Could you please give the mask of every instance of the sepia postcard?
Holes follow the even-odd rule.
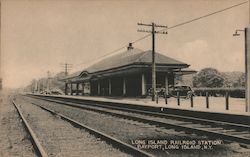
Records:
[[[90,0],[0,0],[0,129],[0,157],[37,157],[125,157],[130,156],[141,157],[250,157],[250,31],[250,0]]]

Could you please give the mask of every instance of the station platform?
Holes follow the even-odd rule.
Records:
[[[229,110],[226,110],[225,103],[225,98],[221,97],[209,97],[209,108],[207,108],[206,103],[206,97],[197,96],[193,97],[193,107],[191,107],[191,104],[190,99],[180,99],[180,105],[177,105],[177,99],[172,97],[167,99],[168,103],[166,105],[165,100],[165,99],[161,97],[158,99],[158,103],[152,101],[150,97],[148,98],[138,98],[116,97],[106,97],[86,96],[82,96],[60,95],[50,95],[48,96],[64,97],[77,99],[86,100],[90,100],[104,102],[118,103],[125,104],[141,105],[143,106],[158,107],[169,108],[185,110],[200,111],[206,112],[223,113],[227,114],[244,115],[249,115],[250,117],[250,112],[245,112],[245,99],[239,98],[229,98]],[[39,94],[34,94],[37,95],[41,95]]]
[[[245,112],[245,99],[237,98],[229,98],[229,108],[230,109],[226,110],[225,99],[224,97],[209,97],[209,108],[207,108],[206,101],[206,97],[197,96],[193,97],[193,108],[191,105],[190,99],[186,99],[182,98],[180,100],[180,105],[177,104],[177,98],[168,98],[168,104],[165,103],[165,99],[161,97],[158,99],[158,103],[151,101],[151,98],[139,98],[117,97],[107,97],[85,96],[59,95],[49,95],[33,94],[31,95],[51,97],[65,98],[91,102],[96,102],[115,105],[124,106],[146,110],[153,111],[153,110],[166,112],[180,115],[191,116],[199,118],[205,118],[210,117],[216,119],[225,121],[234,122],[234,120],[239,121],[244,119],[246,123],[250,122],[250,112]]]

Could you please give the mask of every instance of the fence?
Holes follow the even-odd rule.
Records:
[[[171,104],[173,104],[173,99],[176,99],[176,105],[180,106],[183,101],[180,100],[186,99],[185,100],[185,104],[190,104],[190,107],[192,108],[195,106],[194,105],[198,106],[199,105],[204,105],[204,107],[208,109],[212,106],[210,105],[224,105],[223,109],[228,110],[233,107],[231,106],[235,103],[230,103],[232,99],[233,97],[235,101],[236,100],[239,100],[236,98],[245,98],[245,89],[239,88],[240,89],[224,88],[212,88],[214,89],[206,88],[200,88],[198,89],[197,88],[193,89],[194,92],[190,94],[190,93],[185,97],[181,97],[179,92],[178,90],[175,97],[169,98],[166,94],[164,97],[165,101],[165,105],[169,103],[169,99],[172,99]],[[194,103],[195,98],[197,100],[197,99],[201,100],[202,99],[198,104],[196,100],[196,104]],[[216,103],[214,103],[215,98],[217,101],[219,98],[220,102]],[[158,102],[158,95],[157,97],[157,104]]]

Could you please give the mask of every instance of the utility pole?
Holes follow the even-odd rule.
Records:
[[[68,75],[68,71],[72,68],[72,64],[66,63],[61,63],[60,65],[63,67],[65,75],[66,77]]]
[[[2,89],[2,71],[1,68],[2,70],[2,65],[1,62],[2,64],[1,57],[1,49],[0,52],[0,92]],[[1,1],[0,4],[0,37],[1,35],[2,30],[1,27],[1,14],[2,16],[1,11]],[[1,46],[1,37],[0,39],[0,48]]]
[[[50,84],[51,74],[49,70],[47,73],[48,77],[47,86],[47,91],[51,90],[50,89]]]
[[[248,40],[249,32],[249,28],[246,27],[246,28],[243,29],[245,30],[237,29],[233,35],[234,36],[238,36],[240,35],[239,32],[243,32],[244,34],[244,49],[245,53],[244,51],[245,61],[245,97],[246,101],[245,104],[246,102],[245,111],[248,112],[249,112],[250,106],[249,106],[250,104],[250,100],[249,102],[250,97],[249,93],[250,91],[249,91],[250,89],[249,84],[250,86],[249,78],[250,80],[249,74],[250,64],[249,66],[250,58],[249,60],[250,55],[248,44],[249,38]]]
[[[249,78],[250,80],[249,73],[249,63],[250,65],[249,60],[250,62],[249,56],[250,58],[249,52],[250,54],[249,50],[249,46],[248,45],[249,41],[248,37],[249,39],[249,28],[246,27],[244,30],[245,41],[244,45],[245,43],[245,82],[246,90],[245,88],[246,92],[245,91],[246,95],[245,97],[246,101],[246,112],[249,112],[250,110],[250,100],[249,102],[250,96],[250,92],[249,94],[250,90],[249,92],[250,89],[249,84],[250,86]]]
[[[160,25],[156,25],[153,21],[151,24],[148,24],[138,23],[139,26],[150,26],[151,28],[151,30],[138,30],[138,32],[147,32],[152,34],[152,101],[155,101],[156,91],[156,71],[155,54],[155,34],[167,34],[167,32],[165,31],[157,31],[154,29],[158,27],[163,28],[169,28],[166,26]]]
[[[240,35],[239,32],[243,32],[244,34],[244,48],[245,54],[244,52],[245,60],[245,95],[246,103],[245,110],[246,112],[250,112],[250,70],[250,46],[248,45],[250,42],[250,29],[249,31],[250,25],[250,15],[249,17],[249,27],[245,27],[244,30],[240,29],[237,29],[233,35],[234,36],[238,36]],[[249,1],[249,13],[250,11],[250,0]]]
[[[246,31],[245,34],[246,32],[245,36],[246,34],[245,41],[246,43],[245,42],[246,54],[247,54],[246,59],[246,67],[247,71],[246,69],[247,74],[246,75],[246,79],[245,79],[247,83],[245,84],[247,85],[246,89],[248,92],[246,96],[247,98],[246,105],[248,105],[247,109],[249,109],[246,111],[250,112],[250,46],[246,44],[248,44],[250,43],[250,29],[249,31],[250,27],[250,14],[249,16],[249,24],[248,28],[245,29],[248,29],[244,31]],[[248,1],[249,7],[249,13],[250,11],[250,0]]]
[[[65,77],[68,75],[68,71],[72,68],[72,64],[66,63],[63,64],[64,69]],[[65,92],[64,90],[66,96],[67,94],[67,89],[68,85],[66,80],[65,83],[65,90],[64,88]]]
[[[37,83],[37,89],[39,95],[40,92],[40,80],[38,80]]]

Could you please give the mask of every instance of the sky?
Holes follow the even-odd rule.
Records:
[[[245,1],[244,0],[147,0],[80,0],[1,0],[1,70],[0,74],[3,79],[3,87],[16,88],[28,85],[32,79],[36,79],[47,76],[47,72],[50,71],[52,75],[64,70],[61,64],[66,63],[72,64],[71,73],[80,70],[93,63],[101,57],[146,35],[145,33],[137,32],[138,29],[149,29],[146,27],[138,26],[137,22],[148,23],[155,22],[156,24],[163,25],[170,27],[175,25]],[[236,29],[242,29],[249,26],[249,2],[242,5],[209,17],[178,27],[168,30],[168,35],[156,34],[156,50],[157,52],[189,64],[191,69],[198,70],[207,67],[212,67],[222,71],[244,71],[244,36],[234,37],[232,35]],[[149,37],[132,45],[143,50],[147,50],[151,49],[151,38]],[[126,49],[122,49],[116,53],[122,53]]]

